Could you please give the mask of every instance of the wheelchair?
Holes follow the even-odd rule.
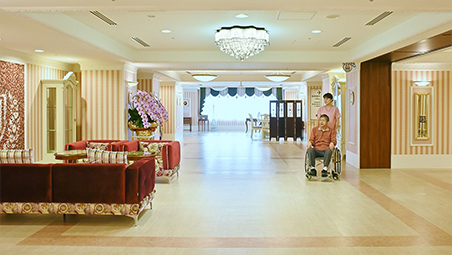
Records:
[[[339,149],[340,148],[335,147],[332,153],[331,160],[327,170],[328,174],[328,176],[323,178],[328,178],[332,180],[337,180],[340,178],[341,174],[341,153]],[[309,161],[310,162],[308,153],[306,151],[305,158],[305,171],[306,177],[309,181],[310,180],[315,177],[308,174],[308,172],[310,169]],[[320,173],[323,168],[324,164],[324,160],[323,157],[317,157],[315,160],[315,167],[317,171],[318,175]]]

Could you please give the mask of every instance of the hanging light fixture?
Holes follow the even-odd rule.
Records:
[[[192,74],[192,77],[197,80],[203,82],[209,82],[217,78],[218,76],[219,75],[207,74]]]
[[[215,46],[219,47],[221,51],[243,61],[248,58],[261,52],[269,45],[269,33],[263,28],[259,28],[252,26],[234,26],[230,27],[223,27],[215,32]]]
[[[292,75],[276,74],[271,74],[269,75],[264,75],[264,77],[273,82],[282,82],[290,78],[291,76]]]

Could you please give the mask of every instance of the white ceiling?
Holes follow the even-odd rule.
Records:
[[[363,61],[448,30],[452,29],[452,1],[434,0],[425,1],[415,0],[342,0],[319,0],[315,1],[301,0],[259,0],[223,1],[201,0],[192,1],[182,0],[151,1],[147,0],[84,0],[72,1],[50,0],[0,0],[0,47],[39,57],[43,57],[62,62],[83,64],[95,61],[110,61],[127,62],[139,68],[139,72],[161,73],[163,78],[170,77],[183,82],[198,84],[186,71],[215,73],[220,75],[218,82],[239,81],[265,81],[262,75],[277,72],[294,73],[289,82],[298,82],[332,69],[340,68],[342,62]],[[221,27],[234,25],[252,25],[266,28],[270,35],[270,45],[265,51],[242,62],[223,53],[213,45],[215,31]],[[97,10],[117,23],[116,27],[110,26],[90,13],[93,9]],[[364,26],[369,21],[385,11],[395,12],[373,26]],[[139,37],[151,46],[147,49],[130,39],[134,36]],[[345,37],[353,37],[350,41],[337,48],[331,46]],[[439,60],[431,55],[427,61],[451,61],[447,56]],[[245,20],[233,17],[241,12],[250,15]],[[315,29],[323,30],[319,35],[310,32]],[[328,19],[327,15],[340,15],[335,19]],[[172,30],[170,34],[160,33],[164,29]],[[34,49],[43,49],[45,53],[35,53]]]

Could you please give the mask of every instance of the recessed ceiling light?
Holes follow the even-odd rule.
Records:
[[[327,17],[325,18],[332,19],[336,19],[340,17],[340,15],[334,14],[332,15],[325,16]]]
[[[242,14],[244,13],[235,15],[236,18],[241,18],[241,19],[250,17],[246,14]]]
[[[71,61],[75,60],[72,58],[67,58],[66,60]]]
[[[165,29],[160,31],[163,33],[171,33],[171,30],[167,30]]]
[[[38,50],[34,50],[35,52],[40,53],[44,52],[44,50],[36,49]]]
[[[323,32],[320,30],[312,30],[312,33],[317,34]]]

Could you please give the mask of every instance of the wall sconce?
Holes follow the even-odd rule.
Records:
[[[430,81],[414,81],[414,83],[418,86],[426,86],[431,83],[430,82]]]

